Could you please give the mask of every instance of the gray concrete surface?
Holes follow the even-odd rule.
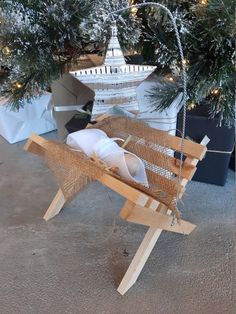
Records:
[[[189,237],[168,233],[163,233],[137,282],[125,296],[119,295],[115,290],[144,235],[146,228],[121,221],[118,216],[118,212],[124,200],[119,196],[97,183],[88,186],[55,218],[47,223],[41,218],[58,188],[50,172],[39,158],[21,151],[24,143],[9,145],[0,137],[0,314],[62,314],[73,313],[90,314],[94,313],[105,314],[174,314],[235,313],[235,307],[233,290],[234,256],[235,201],[234,196],[234,173],[229,170],[227,185],[223,187],[194,182],[189,183],[182,208],[183,216],[199,226]]]

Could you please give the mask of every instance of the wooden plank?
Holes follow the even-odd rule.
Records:
[[[153,164],[171,172],[177,175],[179,174],[179,165],[180,161],[172,156],[168,156],[166,153],[155,150],[148,146],[145,146],[135,142],[131,140],[127,145],[126,148],[129,151],[133,153],[152,164]],[[184,162],[183,165],[182,174],[183,178],[189,179],[190,181],[196,169],[196,167],[195,166]]]
[[[49,207],[46,212],[43,218],[47,221],[55,216],[60,212],[64,205],[66,201],[66,200],[61,189],[59,189],[57,193]]]
[[[205,146],[191,141],[189,140],[184,140],[184,146],[183,150],[184,154],[185,155],[191,158],[195,158],[199,160],[201,160],[203,159],[205,155],[207,150]],[[177,137],[178,136],[173,136],[169,134],[168,145],[174,150],[178,152],[181,152],[181,138]]]
[[[45,152],[43,145],[44,143],[45,145],[46,141],[43,137],[38,136],[38,135],[33,133],[26,143],[24,147],[24,150],[40,156],[44,155],[44,150]]]
[[[163,230],[182,234],[187,235],[191,233],[196,227],[196,225],[192,224],[189,222],[182,220],[178,223],[173,224],[172,226],[173,216],[167,215],[157,212],[155,212],[149,208],[133,204],[135,205],[130,210],[126,212],[126,214],[125,218],[121,217],[127,221],[131,222],[144,225],[151,227],[155,227]],[[125,205],[122,210],[123,213],[126,209],[125,206],[130,207],[130,201],[127,201]]]
[[[140,203],[138,204],[142,205],[141,201],[143,202],[147,202],[149,198],[149,196],[142,192],[130,186],[122,181],[118,180],[118,179],[107,174],[104,174],[98,181],[110,188],[127,199],[135,203]]]

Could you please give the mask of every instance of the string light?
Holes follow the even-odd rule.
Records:
[[[130,9],[132,15],[135,16],[138,10],[139,9],[134,7]],[[134,5],[135,4],[134,0],[131,0],[130,3],[130,5]]]
[[[185,59],[183,61],[184,66],[185,65],[189,64],[189,60]]]
[[[175,81],[173,76],[171,74],[167,74],[165,77],[166,80],[172,82],[174,82]]]
[[[205,0],[200,0],[200,3],[203,5],[207,5],[207,2],[209,1]]]
[[[218,95],[220,92],[220,90],[216,88],[217,89],[215,89],[210,92],[214,95]]]
[[[130,9],[132,10],[131,11],[132,15],[136,15],[136,14],[138,10],[138,9],[134,7]]]
[[[195,108],[196,106],[196,104],[192,101],[188,106],[189,111],[190,110]]]
[[[174,78],[171,76],[170,75],[167,79],[172,82],[174,81]]]
[[[9,55],[11,52],[10,48],[6,46],[2,49],[2,53],[5,55]]]
[[[17,89],[23,88],[22,87],[23,85],[21,83],[17,82],[16,81],[15,85]]]

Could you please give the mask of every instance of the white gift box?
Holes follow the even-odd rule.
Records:
[[[154,111],[154,106],[150,103],[149,93],[152,88],[156,86],[157,78],[155,75],[151,75],[150,77],[143,82],[141,84],[137,89],[137,97],[139,101],[140,105],[140,113],[138,114],[138,118],[148,123],[151,127],[166,131],[169,131],[170,134],[175,135],[176,131],[177,115],[181,107],[179,106],[180,100],[181,102],[182,95],[177,96],[176,98],[169,107],[161,112],[159,111]]]
[[[12,111],[9,107],[6,98],[0,98],[0,135],[6,139],[10,144],[15,143],[21,141],[30,137],[33,132],[40,134],[46,133],[56,129],[56,127],[49,105],[51,97],[51,93],[47,93],[35,99],[33,99],[31,103],[26,103],[23,108],[20,108],[19,111]]]

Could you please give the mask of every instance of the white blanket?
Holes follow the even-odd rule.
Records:
[[[119,175],[127,179],[132,180],[145,186],[148,187],[148,182],[146,174],[144,165],[141,159],[134,154],[124,149],[117,144],[114,140],[122,140],[118,138],[109,138],[104,131],[97,129],[86,129],[79,131],[75,132],[68,135],[66,143],[71,147],[76,150],[83,151],[87,156],[91,157],[95,154],[98,158],[105,162],[108,167],[117,167]]]

